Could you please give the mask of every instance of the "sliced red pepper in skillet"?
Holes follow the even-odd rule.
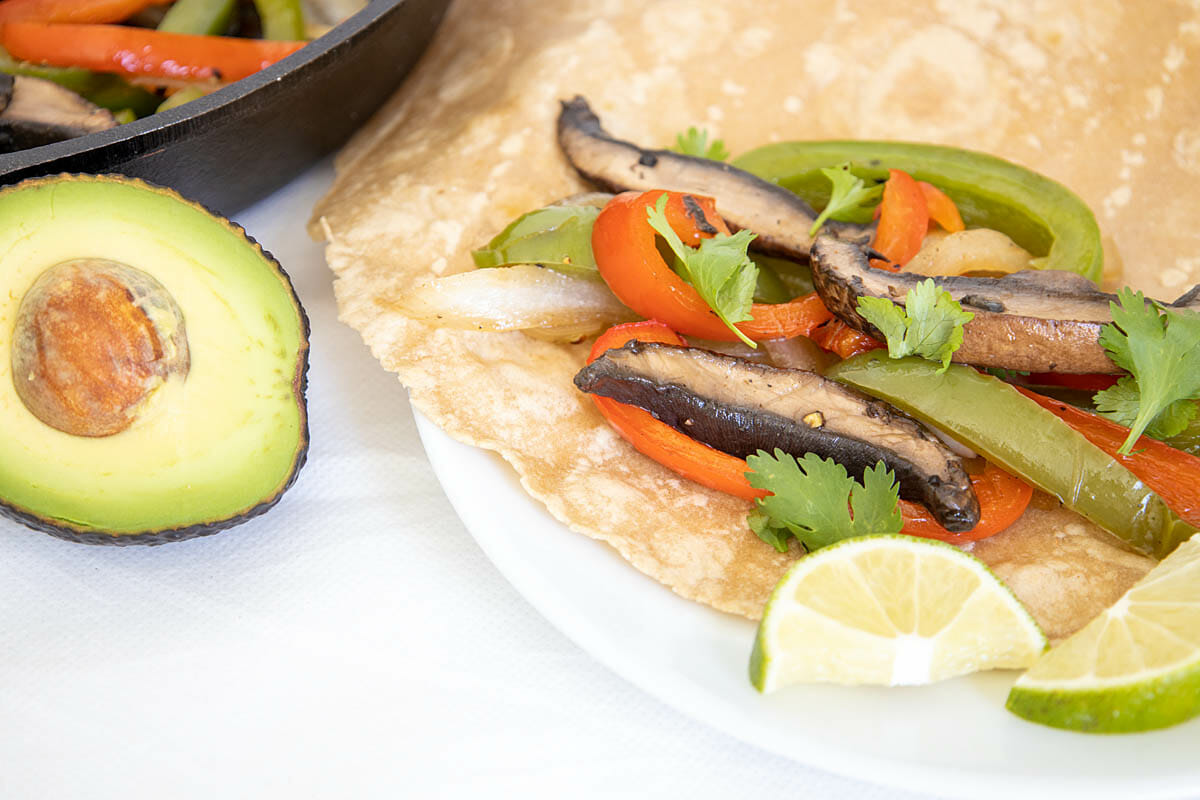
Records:
[[[299,50],[306,43],[255,40],[230,37],[189,35],[116,25],[21,23],[0,25],[0,44],[16,59],[62,67],[79,67],[103,73],[116,73],[152,81],[234,81],[252,74]]]
[[[651,191],[642,193],[624,193],[613,198],[600,213],[593,226],[592,243],[595,260],[601,275],[617,297],[641,316],[658,320],[682,334],[718,341],[734,341],[737,337],[712,311],[696,291],[670,268],[656,247],[655,232],[647,220],[647,212],[665,192],[668,198],[664,212],[672,228],[689,248],[698,246],[700,239],[728,231],[711,198],[674,192]],[[739,329],[753,340],[806,336],[832,316],[814,294],[779,304],[754,304],[751,310],[752,320],[736,324]]]
[[[18,22],[69,23],[109,23],[120,22],[152,5],[165,5],[172,0],[4,0],[0,5],[0,23]]]

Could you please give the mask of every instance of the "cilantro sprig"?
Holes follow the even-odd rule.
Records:
[[[1109,303],[1114,322],[1101,328],[1100,342],[1116,365],[1129,372],[1115,386],[1098,392],[1094,398],[1099,412],[1131,429],[1118,452],[1127,455],[1143,432],[1155,438],[1166,438],[1181,433],[1197,412],[1194,400],[1200,399],[1200,313],[1184,309],[1164,309],[1152,301],[1148,303],[1142,293],[1125,288],[1118,295],[1119,303]]]
[[[947,369],[953,354],[963,342],[963,326],[974,318],[973,313],[963,311],[960,304],[946,291],[939,288],[933,279],[927,279],[908,292],[903,309],[885,298],[859,297],[857,307],[858,313],[880,331],[886,338],[890,357],[897,358],[913,355],[942,363],[939,374]]]
[[[675,147],[670,148],[680,154],[720,161],[727,160],[731,153],[726,149],[722,139],[716,139],[709,145],[707,129],[698,129],[694,127],[689,127],[686,133],[677,134]]]
[[[863,180],[850,172],[850,162],[846,162],[832,168],[822,168],[820,171],[831,180],[832,188],[830,200],[811,226],[809,232],[810,237],[815,236],[828,219],[840,220],[849,213],[859,209],[871,201],[876,200],[882,195],[883,183],[867,186]]]
[[[671,227],[664,212],[668,195],[662,194],[653,208],[647,208],[647,217],[650,225],[665,240],[680,262],[678,269],[682,278],[692,285],[717,316],[744,342],[752,348],[757,345],[736,327],[735,323],[752,319],[750,312],[758,276],[758,268],[747,254],[748,245],[756,235],[744,229],[731,236],[719,233],[710,238],[702,239],[698,250],[685,245]]]
[[[780,552],[787,552],[789,538],[794,535],[809,552],[847,538],[872,534],[900,532],[903,522],[898,504],[898,486],[892,473],[880,462],[864,471],[862,484],[850,478],[842,465],[809,452],[800,460],[776,448],[773,455],[762,451],[746,458],[751,471],[745,475],[752,486],[773,492],[756,501],[756,508],[747,519],[751,529],[762,539]]]

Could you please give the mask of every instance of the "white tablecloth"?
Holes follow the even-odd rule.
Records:
[[[593,797],[902,798],[914,795],[838,777],[766,753],[689,719],[613,675],[541,618],[493,568],[452,511],[423,454],[403,387],[372,358],[355,332],[340,324],[322,251],[303,231],[311,208],[332,177],[325,163],[238,218],[288,268],[313,323],[309,402],[312,443],[307,464],[294,487],[270,514],[220,535],[162,547],[104,548],[69,544],[0,519],[0,798],[424,797]]]

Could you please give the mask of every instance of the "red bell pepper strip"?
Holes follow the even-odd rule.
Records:
[[[1034,385],[1049,386],[1057,386],[1094,392],[1109,388],[1117,383],[1119,376],[1102,374],[1082,374],[1032,373],[1023,379],[1023,382]]]
[[[852,328],[840,320],[834,320],[815,330],[810,337],[820,347],[845,359],[861,353],[882,348],[886,346],[874,338]]]
[[[64,67],[75,67],[142,78],[191,81],[234,81],[252,74],[300,49],[306,43],[257,40],[228,37],[179,34],[126,26],[27,23],[23,22],[0,25],[0,44],[16,59]]]
[[[979,501],[981,512],[980,520],[974,528],[969,531],[956,533],[948,531],[935,521],[928,509],[918,504],[902,500],[900,502],[904,523],[903,534],[941,540],[955,544],[960,544],[989,537],[1011,526],[1022,516],[1032,497],[1034,487],[989,462],[982,473],[970,475],[971,484]]]
[[[928,182],[920,181],[917,184],[926,201],[929,218],[945,230],[952,233],[964,230],[965,226],[957,207],[948,195]]]
[[[749,500],[766,495],[766,491],[753,488],[744,476],[748,468],[744,460],[712,448],[680,432],[657,419],[643,409],[594,394],[592,398],[601,413],[616,430],[640,452],[679,474],[704,486]],[[686,341],[664,324],[652,320],[614,326],[600,336],[594,345],[588,358],[589,364],[609,349],[620,347],[631,340],[686,345]]]
[[[929,211],[924,193],[913,178],[901,170],[890,169],[880,205],[880,216],[873,247],[890,261],[891,266],[877,259],[872,262],[873,266],[895,269],[892,265],[903,266],[917,254],[928,229]]]
[[[658,320],[673,330],[688,335],[718,341],[734,341],[738,338],[712,311],[696,291],[670,268],[656,247],[654,230],[647,220],[647,209],[653,207],[661,195],[666,194],[665,217],[685,245],[696,247],[701,239],[710,236],[688,212],[681,192],[650,191],[642,193],[623,193],[612,199],[599,214],[593,226],[592,241],[593,251],[600,274],[619,299],[641,316]],[[753,340],[807,336],[818,326],[832,318],[818,298],[811,294],[785,303],[752,305],[752,320],[736,324],[740,330]],[[691,196],[703,213],[705,225],[722,233],[728,233],[728,228],[717,213],[712,198]]]
[[[1111,420],[1017,386],[1025,395],[1057,416],[1099,448],[1118,461],[1162,498],[1165,503],[1188,524],[1200,527],[1200,459],[1147,436],[1140,437],[1129,455],[1121,455],[1117,452],[1129,434],[1129,429]]]
[[[172,0],[3,0],[0,4],[0,24],[12,22],[73,23],[106,23],[121,22],[150,6],[167,4]]]

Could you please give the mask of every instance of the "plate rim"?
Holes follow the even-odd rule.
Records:
[[[1125,781],[1115,781],[1109,776],[1081,776],[1004,774],[985,770],[922,765],[860,753],[853,754],[814,740],[802,754],[784,749],[774,738],[764,736],[731,710],[731,700],[717,696],[685,673],[675,673],[670,681],[656,680],[632,653],[626,653],[585,616],[568,613],[569,603],[511,551],[501,547],[494,516],[479,506],[469,488],[474,482],[461,480],[463,467],[476,472],[508,474],[510,485],[503,491],[521,502],[521,511],[545,516],[573,536],[583,537],[549,515],[547,508],[521,489],[514,469],[497,452],[458,441],[413,406],[412,410],[418,434],[439,484],[463,525],[493,565],[535,611],[589,655],[625,681],[692,720],[749,745],[801,765],[867,785],[947,797],[1011,799],[1016,793],[1030,797],[1060,797],[1086,791],[1094,800],[1129,797],[1134,787]],[[1193,776],[1136,776],[1136,795],[1146,800],[1181,797],[1200,789],[1200,769]],[[1128,741],[1162,732],[1129,735]],[[451,466],[456,472],[456,480],[445,479]],[[582,537],[601,548],[609,545]],[[1087,735],[1054,731],[1072,736]]]

